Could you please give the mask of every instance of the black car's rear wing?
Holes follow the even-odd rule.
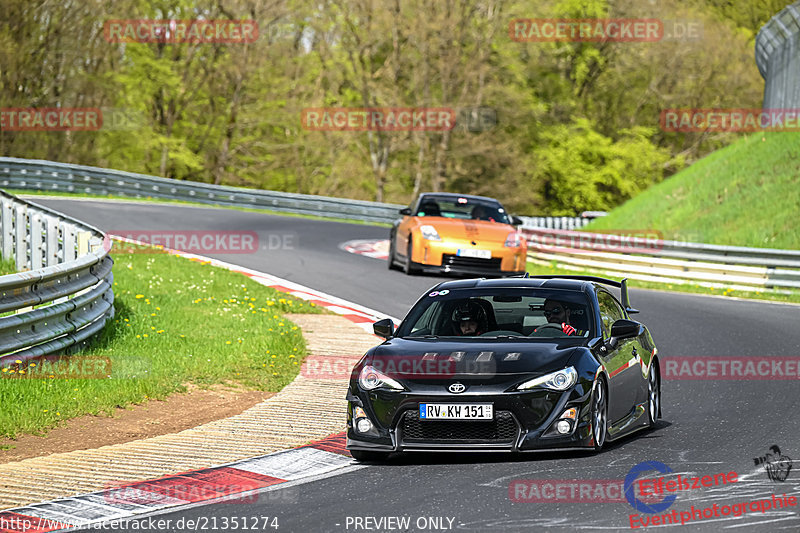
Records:
[[[630,304],[627,286],[627,278],[617,281],[596,276],[574,275],[537,275],[531,276],[526,273],[523,277],[527,277],[537,279],[568,279],[594,282],[612,286],[620,289],[622,303],[628,314],[632,314],[639,313],[639,310],[632,308]]]

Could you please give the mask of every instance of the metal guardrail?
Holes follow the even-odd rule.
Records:
[[[594,217],[535,217],[521,216],[520,218],[523,222],[522,229],[545,228],[552,229],[573,230],[582,228],[592,221]]]
[[[110,194],[138,198],[159,198],[195,202],[215,205],[250,208],[371,222],[392,223],[398,216],[398,210],[406,206],[356,200],[214,185],[197,182],[169,179],[128,172],[39,160],[31,160],[2,157],[0,161],[0,186],[17,189],[28,189],[58,193],[81,193],[103,195]]]
[[[108,255],[106,236],[99,230],[58,212],[0,192],[0,238],[4,258],[15,257],[18,273],[0,276],[0,312],[6,315],[0,317],[0,366],[4,367],[17,361],[25,361],[45,355],[68,353],[81,345],[90,337],[101,330],[107,321],[114,314],[112,260]]]
[[[157,198],[195,202],[215,205],[250,208],[370,222],[392,223],[399,217],[398,210],[406,206],[402,205],[272,191],[222,186],[190,181],[181,181],[116,170],[46,161],[11,158],[0,158],[0,186],[8,188],[25,189],[58,193],[80,193],[102,195],[110,194],[136,198]],[[589,223],[593,217],[522,217],[525,226],[561,229],[578,229]]]
[[[543,232],[586,238],[591,233],[569,231],[584,227],[592,218],[588,217],[523,217],[522,229],[531,241],[531,260],[550,264],[553,260],[577,269],[591,260],[594,267],[617,273],[621,272],[635,279],[639,276],[677,283],[707,283],[730,281],[738,287],[783,288],[800,288],[800,278],[796,269],[800,267],[800,252],[783,250],[713,245],[659,240],[656,245],[644,246],[626,253],[607,253],[607,249],[594,250],[592,255],[582,245],[561,247],[556,255],[547,249],[537,249],[532,239]],[[0,186],[63,193],[111,194],[139,198],[147,197],[183,200],[215,205],[252,208],[372,222],[392,223],[397,217],[401,205],[222,186],[161,178],[121,171],[46,161],[11,158],[0,158]],[[53,251],[45,246],[48,256]],[[729,265],[722,270],[718,265]]]
[[[745,290],[776,289],[800,289],[800,251],[690,243],[638,237],[627,238],[619,233],[599,233],[524,228],[523,232],[528,240],[529,260],[537,264],[548,265],[556,264],[565,268],[601,270],[612,275],[622,275],[634,279],[681,284],[691,283],[707,286],[717,286]]]

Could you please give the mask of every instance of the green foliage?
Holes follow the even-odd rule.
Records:
[[[647,191],[613,211],[606,217],[593,221],[588,229],[630,228],[630,221],[636,221],[637,228],[648,228],[661,231],[667,239],[756,247],[800,249],[800,229],[797,223],[797,216],[800,211],[800,156],[797,151],[800,133],[754,134],[712,154]]]
[[[580,119],[570,126],[560,126],[547,135],[549,148],[540,155],[540,166],[545,185],[545,197],[554,215],[571,215],[582,210],[609,210],[620,202],[633,197],[651,185],[662,180],[665,165],[671,157],[666,150],[655,147],[649,141],[652,131],[642,127],[620,132],[621,136],[617,142],[595,131],[587,119]]]
[[[123,128],[106,127],[97,132],[0,132],[0,154],[103,166],[179,179],[403,203],[422,190],[448,190],[497,196],[516,212],[528,214],[569,213],[598,207],[611,208],[678,169],[736,139],[730,134],[675,133],[659,131],[659,113],[664,108],[707,107],[759,107],[764,86],[753,59],[753,36],[759,25],[782,6],[778,0],[733,2],[725,0],[570,0],[438,1],[416,0],[279,0],[271,3],[242,0],[142,0],[46,2],[42,0],[0,0],[8,24],[0,25],[0,94],[4,107],[112,107],[139,118]],[[320,107],[447,107],[456,111],[487,106],[496,112],[498,124],[479,132],[458,126],[453,131],[308,131],[299,122],[303,108]],[[514,18],[592,18],[672,18],[700,24],[703,38],[646,43],[614,42],[515,42],[507,32]],[[258,23],[260,38],[254,43],[108,43],[102,29],[108,19],[190,19],[200,17],[211,19],[252,19]],[[572,161],[570,150],[582,155]]]

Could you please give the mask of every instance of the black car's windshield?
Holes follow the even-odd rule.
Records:
[[[439,216],[447,218],[454,218],[492,221],[511,225],[511,221],[505,210],[499,202],[468,197],[454,197],[426,195],[421,199],[415,216]]]
[[[562,289],[518,288],[477,288],[434,291],[425,296],[411,311],[397,331],[398,337],[474,337],[547,339],[567,337],[589,338],[592,334],[593,324],[588,297],[582,292]]]

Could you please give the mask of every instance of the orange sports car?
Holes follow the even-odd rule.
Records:
[[[400,267],[408,274],[419,272],[430,272],[487,275],[510,275],[523,274],[526,270],[527,244],[524,237],[514,226],[522,223],[518,218],[510,216],[498,201],[487,197],[442,193],[423,193],[410,207],[399,210],[403,217],[395,222],[391,231],[388,263],[391,270]]]

